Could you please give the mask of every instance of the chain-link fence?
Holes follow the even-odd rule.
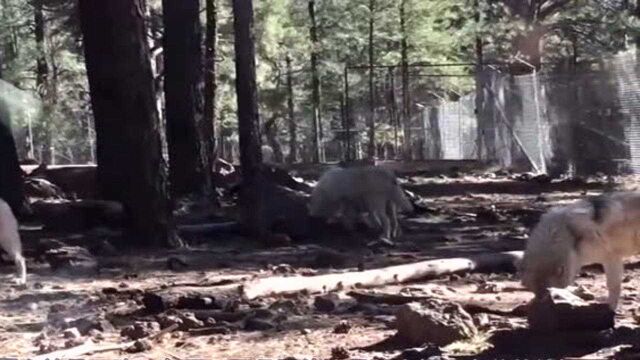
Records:
[[[512,65],[486,65],[476,74],[473,66],[466,64],[431,65],[411,67],[407,75],[408,85],[405,89],[400,67],[375,67],[373,99],[369,90],[369,68],[356,66],[349,70],[348,94],[342,127],[332,129],[344,152],[335,156],[344,160],[351,148],[351,159],[366,157],[370,137],[368,131],[372,115],[375,126],[375,155],[379,158],[396,158],[420,160],[443,159],[479,159],[496,162],[505,167],[520,170],[530,169],[555,174],[565,173],[592,174],[600,172],[607,174],[640,173],[640,66],[634,50],[597,62],[578,64],[561,64],[547,65],[540,71],[522,75],[512,75]]]
[[[593,174],[599,172],[607,174],[616,174],[640,171],[640,81],[638,77],[639,64],[635,52],[628,52],[599,62],[572,66],[554,66],[538,73],[516,76],[494,69],[485,69],[481,75],[482,92],[477,93],[483,98],[477,116],[481,149],[481,158],[498,160],[503,166],[519,168],[528,165],[535,169],[556,174],[567,172],[582,174]]]

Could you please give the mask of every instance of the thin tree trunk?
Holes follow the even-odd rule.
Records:
[[[320,149],[322,140],[320,135],[320,124],[321,120],[320,115],[320,84],[318,70],[318,49],[319,45],[317,35],[317,27],[315,13],[315,0],[309,0],[308,5],[308,10],[310,18],[310,38],[312,46],[311,53],[311,66],[312,88],[312,133],[313,137],[312,141],[313,151],[313,162],[319,163],[321,159],[321,149]]]
[[[34,14],[34,31],[36,43],[36,49],[37,53],[36,60],[36,86],[41,98],[45,98],[47,94],[47,86],[49,74],[45,53],[45,24],[42,0],[33,0]]]
[[[484,102],[483,65],[483,41],[479,34],[476,34],[475,41],[475,53],[476,57],[475,76],[475,113],[479,126],[477,128],[477,156],[479,160],[489,155],[484,153],[486,144],[485,141],[485,133],[484,133],[486,126],[482,126],[485,124],[484,110],[483,112]],[[474,16],[477,27],[480,25],[480,17],[479,0],[474,0],[474,8],[475,12]]]
[[[287,84],[287,96],[288,118],[289,140],[289,150],[288,163],[293,163],[297,162],[298,155],[297,154],[298,143],[297,142],[297,126],[295,118],[294,97],[293,89],[293,85],[292,62],[291,57],[288,53],[286,58]]]
[[[86,64],[97,136],[98,186],[103,199],[123,202],[129,218],[128,233],[131,243],[138,245],[168,245],[175,239],[175,231],[171,223],[171,213],[168,199],[166,168],[161,154],[160,123],[155,102],[153,75],[150,63],[150,55],[146,34],[141,0],[98,1],[79,0],[79,10],[84,43]]]
[[[376,154],[375,133],[375,100],[374,77],[374,67],[375,63],[374,52],[374,46],[375,0],[369,0],[369,41],[368,45],[369,59],[369,106],[368,129],[368,138],[369,142],[368,147],[368,158],[374,158]]]
[[[49,71],[46,58],[45,45],[45,21],[43,7],[43,0],[33,0],[34,24],[34,32],[36,43],[36,88],[39,95],[43,101],[44,109],[44,131],[43,138],[44,156],[41,161],[48,164],[55,164],[55,159],[53,153],[50,123],[51,106],[50,97]]]
[[[637,0],[636,3],[633,13],[637,21],[638,20],[640,19],[640,0]],[[636,36],[635,35],[634,43],[636,44],[636,48],[639,48],[640,50],[640,35]]]
[[[216,75],[217,37],[217,11],[216,0],[206,0],[206,23],[205,46],[205,105],[204,112],[205,122],[203,123],[211,126],[211,133],[213,152],[209,158],[213,161],[218,154],[217,146],[215,141],[216,135],[216,106],[217,86]]]
[[[411,131],[409,81],[408,60],[408,45],[406,23],[406,4],[407,0],[401,0],[400,7],[401,43],[401,62],[402,94],[402,109],[403,131],[404,141],[403,139],[404,157],[405,160],[411,160],[412,155]]]
[[[396,98],[395,79],[394,68],[389,68],[388,72],[389,74],[389,87],[390,117],[391,121],[394,131],[394,158],[397,159],[398,157],[399,136],[398,132],[399,128],[398,114],[397,107]]]
[[[170,182],[173,197],[196,192],[209,192],[211,185],[212,163],[209,159],[213,152],[213,133],[210,120],[204,118],[203,89],[201,27],[199,15],[199,0],[163,0],[163,18],[165,26],[164,43],[165,79],[164,83],[167,120],[167,139],[170,163]]]
[[[240,146],[240,160],[242,168],[242,185],[240,195],[240,203],[242,211],[241,223],[254,235],[260,237],[266,233],[266,228],[263,209],[264,205],[263,182],[260,169],[262,161],[261,151],[258,104],[256,79],[253,16],[253,7],[252,0],[233,0],[234,31],[235,39],[236,88],[238,107],[238,126]]]

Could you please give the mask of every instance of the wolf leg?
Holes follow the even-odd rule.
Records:
[[[621,286],[623,274],[624,269],[622,260],[619,258],[610,258],[602,264],[606,274],[606,280],[608,291],[608,303],[611,309],[615,310],[617,307],[621,292]]]
[[[399,224],[397,214],[398,213],[396,204],[392,201],[388,201],[387,204],[386,212],[391,222],[391,234],[393,238],[397,238],[400,234],[401,230],[399,226]]]
[[[25,285],[26,283],[26,263],[24,257],[20,254],[15,254],[14,259],[15,265],[17,269],[17,273],[18,277],[16,281],[18,285]]]
[[[375,211],[377,215],[381,222],[382,226],[383,233],[384,239],[391,240],[392,236],[391,224],[388,216],[385,210],[386,210],[384,204],[380,207],[376,207]]]

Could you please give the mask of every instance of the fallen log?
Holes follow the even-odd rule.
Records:
[[[241,229],[240,225],[236,222],[225,222],[223,223],[210,223],[198,224],[178,225],[177,227],[179,232],[185,234],[195,234],[193,235],[202,234],[220,234],[239,233]]]
[[[258,279],[241,286],[242,295],[248,299],[253,299],[263,296],[292,293],[303,291],[310,293],[318,293],[357,287],[371,287],[412,281],[455,273],[461,273],[475,271],[513,271],[522,257],[522,251],[515,251],[501,253],[482,255],[470,258],[455,258],[431,260],[364,271],[331,274],[308,277],[301,276],[283,277],[273,277]]]
[[[351,291],[346,294],[361,303],[381,304],[390,305],[402,305],[414,302],[419,302],[436,298],[444,299],[444,296],[422,296],[395,294],[383,293],[372,293],[357,291]],[[505,311],[497,309],[492,309],[482,305],[474,303],[459,302],[464,310],[471,314],[485,313],[502,316],[522,317],[527,316],[527,312],[520,306],[509,311]]]

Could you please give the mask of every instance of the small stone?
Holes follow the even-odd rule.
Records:
[[[350,331],[352,327],[352,326],[348,321],[344,320],[342,320],[339,324],[335,326],[333,332],[336,334],[348,334]]]
[[[148,351],[152,349],[152,345],[150,341],[142,339],[134,342],[134,343],[131,347],[127,349],[127,352],[132,353],[138,353]]]
[[[590,330],[597,331],[609,329],[614,326],[615,314],[607,304],[588,304],[577,296],[570,294],[572,296],[565,296],[561,299],[548,295],[542,296],[533,300],[529,307],[528,316],[529,327],[533,330],[547,333],[554,331],[566,331],[575,330],[586,331]]]
[[[396,317],[396,324],[398,331],[397,336],[404,340],[410,345],[419,346],[425,343],[431,343],[440,346],[445,346],[453,342],[461,340],[469,339],[477,334],[477,329],[473,322],[472,317],[458,304],[435,299],[425,301],[422,303],[410,303],[401,306],[397,312]]]
[[[180,324],[178,329],[181,331],[187,331],[192,329],[201,328],[204,326],[204,322],[200,320],[197,319],[193,313],[184,313],[180,315],[180,320],[182,320],[182,323]]]
[[[177,316],[173,315],[163,315],[165,314],[161,315],[156,318],[162,329],[164,329],[172,326],[175,325],[181,326],[183,322],[183,320]]]
[[[128,326],[121,330],[121,336],[126,337],[132,340],[137,340],[146,337],[159,330],[159,324],[154,322],[150,323],[137,322],[133,325]]]
[[[263,331],[272,329],[275,327],[272,323],[268,321],[263,319],[253,318],[248,318],[245,322],[245,324],[244,329],[248,331]]]
[[[350,356],[349,352],[346,348],[339,346],[340,347],[335,347],[331,349],[331,360],[345,360],[350,358]]]
[[[78,329],[74,327],[75,328],[69,328],[64,330],[63,333],[63,337],[66,339],[77,339],[82,337],[82,336],[78,330]]]
[[[269,308],[270,309],[281,313],[297,315],[302,315],[302,312],[296,303],[292,300],[278,300],[272,304]]]
[[[82,345],[85,341],[81,338],[76,338],[78,339],[69,339],[64,343],[64,347],[67,349]]]
[[[337,307],[339,302],[339,297],[336,293],[331,293],[326,295],[318,296],[314,299],[314,306],[318,311],[323,312],[330,312],[334,311]]]

